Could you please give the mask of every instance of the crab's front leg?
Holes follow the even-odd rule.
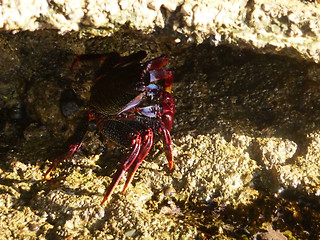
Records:
[[[50,167],[47,171],[44,176],[45,180],[51,180],[52,178],[50,175],[52,171],[58,164],[71,157],[81,146],[84,138],[86,134],[88,128],[88,124],[89,114],[86,114],[84,118],[84,119],[81,120],[80,124],[76,127],[75,132],[68,140],[66,145],[68,146],[64,151],[63,149],[62,153],[55,157]]]
[[[128,120],[121,121],[113,120],[104,120],[97,124],[101,132],[108,138],[121,145],[126,147],[131,148],[131,152],[127,158],[122,162],[106,192],[103,200],[101,203],[102,206],[108,200],[124,173],[130,169],[129,175],[122,192],[126,192],[125,191],[131,181],[134,174],[140,164],[146,156],[150,150],[153,140],[153,134],[151,130],[147,130],[146,132],[139,132],[138,129],[132,127],[128,125],[128,121],[134,123],[134,121]]]
[[[150,127],[149,129],[140,130],[142,134],[141,135],[141,148],[139,154],[134,162],[130,168],[128,172],[128,174],[126,182],[123,188],[122,193],[125,193],[127,188],[131,182],[135,173],[142,162],[145,158],[149,152],[152,146],[153,142],[153,132]]]

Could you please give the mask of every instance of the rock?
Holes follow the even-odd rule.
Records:
[[[319,166],[320,118],[318,65],[302,59],[317,61],[317,10],[314,2],[290,1],[272,2],[258,1],[242,2],[171,1],[138,3],[133,4],[129,1],[115,1],[102,5],[98,2],[88,2],[86,10],[83,1],[72,2],[52,1],[26,6],[18,1],[2,1],[0,21],[3,30],[11,30],[15,33],[0,31],[0,111],[1,115],[0,162],[1,223],[5,231],[0,233],[1,238],[46,239],[85,238],[117,239],[126,236],[144,239],[209,238],[221,237],[238,239],[244,237],[316,238],[319,234]],[[165,54],[171,58],[168,68],[175,72],[173,91],[176,102],[175,122],[172,131],[175,167],[173,171],[168,170],[161,142],[155,144],[133,180],[125,195],[120,193],[125,178],[121,181],[110,201],[102,209],[99,205],[116,169],[124,154],[119,148],[111,146],[95,132],[89,132],[82,148],[69,160],[59,165],[54,171],[52,181],[44,181],[43,176],[51,161],[63,147],[87,108],[94,72],[82,67],[72,72],[70,66],[77,55],[87,53],[105,53],[115,51],[127,55],[142,49],[147,50],[149,59]],[[64,101],[61,95],[72,88],[72,97]],[[75,102],[65,114],[63,102]],[[58,30],[45,30],[49,26]],[[28,13],[23,12],[24,7],[28,7]]]
[[[193,42],[200,43],[208,39],[215,45],[228,43],[244,47],[259,49],[260,52],[282,52],[288,55],[319,62],[319,36],[320,22],[318,21],[320,12],[315,1],[277,0],[272,2],[264,0],[246,1],[241,0],[231,1],[200,1],[189,0],[185,1],[177,0],[149,1],[115,0],[106,2],[94,0],[86,1],[69,1],[57,0],[48,2],[43,0],[30,0],[22,2],[23,1],[4,1],[0,9],[0,29],[17,32],[22,30],[57,29],[62,33],[81,30],[83,27],[91,29],[96,34],[106,36],[127,22],[133,28],[151,33],[156,29],[163,28],[170,29],[172,36],[176,32]],[[100,31],[93,30],[100,29]]]

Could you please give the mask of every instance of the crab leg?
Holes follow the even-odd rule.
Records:
[[[52,178],[50,175],[53,169],[60,163],[69,158],[81,147],[82,143],[87,131],[88,125],[88,119],[89,117],[90,116],[86,115],[85,119],[82,120],[75,130],[75,134],[71,136],[68,140],[69,145],[66,151],[56,157],[53,161],[51,166],[44,176],[45,180],[51,180]]]
[[[74,70],[80,64],[78,63],[85,62],[89,62],[93,61],[102,62],[106,61],[108,59],[119,59],[120,55],[118,53],[112,52],[113,53],[101,54],[85,54],[77,56],[73,62],[71,66],[71,69]]]
[[[57,157],[56,157],[48,171],[45,174],[44,178],[48,181],[52,179],[52,177],[50,175],[53,169],[60,163],[69,158],[81,147],[82,143],[82,142],[78,144],[72,144],[68,147],[68,151],[62,154]]]
[[[172,170],[173,168],[173,163],[172,146],[172,141],[171,136],[169,130],[163,125],[165,124],[161,124],[160,129],[160,131],[163,135],[163,145],[166,156],[168,162],[169,168],[169,170]]]
[[[130,168],[128,174],[126,182],[123,188],[122,193],[125,193],[126,190],[132,180],[133,177],[137,169],[141,163],[145,158],[149,152],[151,148],[153,141],[153,133],[151,129],[147,129],[148,132],[144,137],[143,143],[139,154],[133,164]]]
[[[132,140],[133,149],[131,153],[127,158],[122,164],[121,168],[117,171],[105,195],[103,200],[100,205],[102,206],[109,198],[113,192],[116,186],[125,172],[128,170],[138,156],[140,151],[141,141],[141,137],[140,135],[136,135],[136,138]]]

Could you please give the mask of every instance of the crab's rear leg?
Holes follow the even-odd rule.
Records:
[[[78,143],[69,145],[67,151],[63,153],[62,154],[57,156],[53,161],[52,164],[48,170],[45,174],[44,178],[48,181],[52,179],[52,178],[50,175],[54,168],[60,163],[69,158],[81,147],[82,143],[83,142]]]
[[[52,178],[50,175],[53,169],[60,163],[69,158],[81,147],[82,143],[87,131],[88,125],[88,115],[86,115],[84,119],[81,120],[80,124],[76,127],[75,132],[68,140],[66,145],[68,146],[67,149],[57,156],[56,156],[47,172],[46,172],[44,176],[45,180],[51,180]]]
[[[71,66],[71,70],[75,70],[78,67],[79,63],[90,62],[102,62],[107,61],[107,60],[116,62],[119,58],[121,56],[117,53],[113,52],[105,54],[85,54],[77,56],[73,62]]]
[[[119,66],[129,64],[133,62],[138,62],[142,60],[147,55],[145,51],[139,51],[139,52],[126,56],[121,57],[118,52],[113,52],[102,54],[85,54],[77,56],[73,62],[71,66],[72,71],[73,70],[82,62],[94,62],[101,63],[102,61],[103,65],[101,71],[104,71],[117,65]],[[101,73],[96,74],[99,76],[100,74]]]

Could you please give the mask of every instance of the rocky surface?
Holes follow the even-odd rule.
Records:
[[[317,3],[313,1],[174,1],[151,2],[109,1],[67,1],[2,1],[0,8],[0,96],[0,204],[1,239],[117,239],[121,238],[154,239],[314,239],[320,238],[320,191],[319,187],[320,99],[319,67],[316,63],[319,57],[318,36],[319,29]],[[81,66],[74,71],[69,68],[77,55],[87,53],[104,53],[116,51],[125,56],[143,49],[147,51],[149,59],[165,54],[171,57],[169,67],[176,73],[173,91],[176,102],[175,122],[172,132],[174,147],[175,169],[169,172],[161,142],[156,143],[142,165],[125,195],[120,193],[124,180],[119,185],[109,202],[99,207],[106,188],[110,183],[119,163],[128,152],[111,144],[96,132],[89,132],[81,149],[68,161],[58,166],[53,173],[54,180],[47,182],[42,178],[52,160],[62,149],[86,110],[95,66]]]
[[[6,70],[1,72],[1,146],[0,183],[1,188],[0,217],[3,229],[1,236],[10,239],[61,239],[70,238],[93,239],[116,239],[125,237],[160,239],[215,238],[255,238],[276,236],[280,239],[319,237],[319,170],[318,166],[320,133],[320,112],[318,73],[319,65],[275,55],[260,55],[248,50],[240,50],[225,46],[215,47],[207,43],[196,45],[174,42],[175,38],[160,38],[158,34],[147,35],[126,28],[110,37],[100,38],[84,37],[80,39],[76,33],[61,35],[54,31],[21,32],[14,35],[7,33],[0,33],[1,55],[0,67]],[[103,207],[99,206],[106,188],[110,183],[118,164],[126,153],[123,149],[111,145],[95,132],[89,132],[82,148],[73,158],[58,166],[53,172],[54,180],[47,182],[42,178],[53,157],[61,150],[87,106],[93,71],[87,66],[71,72],[70,67],[77,54],[117,51],[124,55],[143,49],[147,50],[150,58],[169,53],[171,59],[169,68],[175,71],[174,95],[176,99],[176,119],[172,132],[174,147],[175,168],[171,173],[168,169],[161,142],[156,144],[140,168],[136,177],[125,195],[119,193],[123,180],[110,201]]]
[[[262,0],[242,1],[244,0],[205,1],[185,0],[187,1],[175,0],[149,1],[113,0],[108,2],[96,0],[76,0],[72,1],[56,0],[50,1],[40,0],[16,1],[4,0],[0,8],[0,29],[18,31],[22,30],[57,29],[62,33],[70,31],[78,31],[84,28],[89,28],[97,35],[108,35],[116,29],[126,23],[132,27],[149,33],[159,28],[167,28],[192,42],[200,43],[209,38],[213,44],[230,43],[258,49],[262,52],[284,51],[288,55],[319,61],[320,11],[317,5],[317,1],[279,0],[274,1]]]

